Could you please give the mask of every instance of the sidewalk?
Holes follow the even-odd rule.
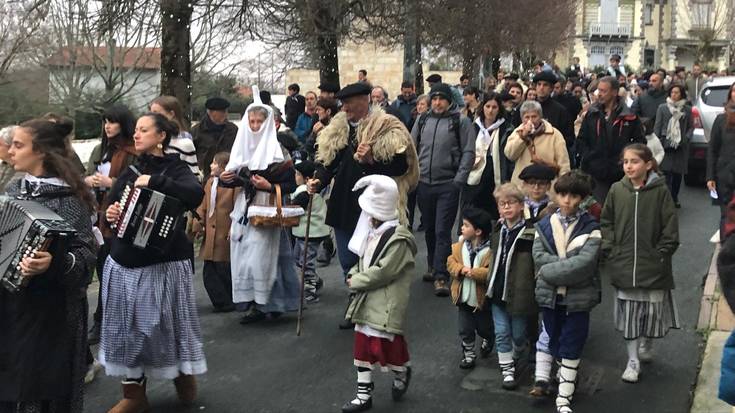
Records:
[[[715,244],[715,249],[705,283],[697,329],[705,334],[707,339],[705,350],[695,389],[691,413],[733,413],[735,410],[717,397],[720,378],[720,364],[724,345],[731,332],[735,327],[735,317],[721,294],[716,265],[717,257],[719,253],[719,244]]]

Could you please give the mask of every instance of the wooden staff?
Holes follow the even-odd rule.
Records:
[[[303,257],[300,281],[300,299],[298,313],[296,332],[297,336],[301,336],[303,315],[305,280],[305,275],[307,263],[310,225],[314,194],[309,194],[309,201],[306,213],[307,218],[303,251]]]

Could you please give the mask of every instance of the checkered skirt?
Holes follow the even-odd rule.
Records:
[[[183,374],[203,374],[207,369],[203,349],[200,326],[192,284],[193,274],[190,260],[185,260],[161,263],[137,268],[127,268],[117,263],[112,257],[108,257],[104,270],[102,290],[103,308],[103,320],[99,354],[99,358],[108,375],[135,378],[145,375],[149,377],[171,379]]]

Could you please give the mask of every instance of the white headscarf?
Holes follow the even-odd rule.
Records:
[[[254,102],[248,106],[240,124],[231,152],[229,161],[225,169],[229,171],[236,171],[246,166],[251,171],[258,171],[265,170],[271,163],[284,161],[284,156],[277,138],[273,110],[270,106],[263,104],[260,99],[258,86],[253,85],[252,90]],[[258,131],[253,132],[249,126],[248,113],[251,109],[260,107],[266,110],[268,114],[266,119]]]

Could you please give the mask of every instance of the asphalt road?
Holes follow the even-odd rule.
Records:
[[[343,403],[353,398],[355,393],[355,371],[352,365],[352,332],[336,329],[344,311],[346,293],[335,259],[331,266],[319,270],[326,283],[319,302],[306,310],[302,337],[295,336],[296,315],[288,315],[274,321],[241,327],[236,313],[213,314],[198,271],[197,295],[209,372],[199,378],[199,397],[195,405],[185,408],[178,403],[172,382],[151,379],[147,387],[153,412],[337,412]],[[698,365],[703,349],[701,336],[695,331],[702,291],[702,282],[714,248],[708,241],[718,226],[718,210],[711,206],[705,189],[683,188],[681,196],[680,225],[681,245],[673,260],[677,288],[675,292],[683,328],[672,332],[655,346],[656,357],[653,364],[645,366],[638,384],[626,384],[619,380],[627,360],[624,342],[612,323],[613,291],[604,279],[603,303],[593,310],[590,336],[585,349],[580,374],[580,388],[573,402],[576,412],[688,412]],[[456,311],[447,298],[436,298],[429,283],[422,282],[420,276],[426,269],[423,233],[418,233],[417,275],[412,287],[406,334],[414,371],[411,386],[403,402],[395,403],[390,398],[390,375],[376,373],[373,412],[554,412],[552,401],[535,407],[527,394],[530,382],[528,371],[522,376],[523,386],[514,392],[500,389],[500,374],[495,356],[479,362],[475,370],[469,373],[457,367],[461,354],[457,332]],[[100,375],[87,389],[85,412],[106,412],[121,396],[119,379]],[[96,302],[96,291],[90,290],[90,302]]]

